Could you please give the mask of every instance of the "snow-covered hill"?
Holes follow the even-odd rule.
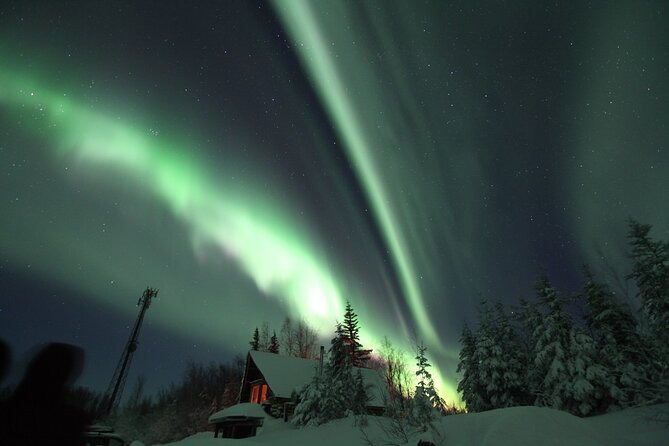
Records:
[[[563,412],[546,408],[530,407],[519,407],[445,417],[437,423],[435,432],[412,436],[408,442],[388,437],[383,428],[388,422],[386,418],[369,417],[368,426],[364,428],[366,435],[375,445],[404,444],[413,446],[421,439],[433,441],[436,445],[453,446],[535,446],[539,445],[560,446],[669,446],[669,426],[657,418],[669,419],[669,404],[644,408],[631,409],[601,416],[582,419]],[[355,419],[349,418],[335,421],[316,428],[296,429],[282,421],[268,420],[256,437],[239,440],[214,438],[211,432],[200,433],[176,443],[170,443],[171,446],[215,446],[235,444],[253,446],[257,445],[270,446],[368,446],[360,427],[355,425]]]

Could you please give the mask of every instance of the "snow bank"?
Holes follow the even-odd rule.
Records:
[[[539,445],[602,446],[612,444],[603,442],[599,432],[588,426],[584,420],[567,413],[546,408],[532,407],[515,407],[473,414],[456,415],[443,420],[441,424],[445,439],[444,444],[453,445],[476,445],[487,446],[498,445],[531,446]]]
[[[650,408],[630,409],[620,412],[589,418],[580,418],[564,412],[546,408],[532,407],[517,407],[474,414],[457,415],[444,418],[441,424],[444,434],[444,444],[451,446],[528,446],[543,445],[568,446],[669,446],[669,429],[665,423],[649,420],[650,416],[665,412],[669,413],[669,404]]]
[[[241,403],[222,410],[211,415],[208,420],[212,424],[223,420],[227,418],[265,418],[267,415],[261,405],[252,403]]]
[[[519,407],[445,417],[436,426],[438,435],[425,434],[412,436],[406,445],[415,446],[419,438],[427,439],[444,446],[534,446],[539,445],[562,446],[660,446],[669,445],[669,428],[665,422],[657,420],[661,414],[669,418],[669,404],[629,410],[590,418],[579,418],[567,413],[546,408],[530,407]],[[314,428],[294,429],[290,424],[267,418],[271,425],[259,432],[258,436],[241,440],[214,438],[212,433],[202,433],[169,445],[176,446],[217,446],[229,444],[256,446],[342,446],[368,446],[353,418],[339,420]],[[387,419],[380,417],[369,417],[369,424],[365,429],[369,438],[380,446],[388,441],[382,428]]]

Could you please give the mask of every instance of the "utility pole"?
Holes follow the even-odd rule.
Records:
[[[120,359],[113,376],[101,403],[102,415],[109,415],[115,407],[120,402],[134,352],[137,348],[139,334],[146,310],[149,308],[152,298],[156,297],[158,293],[157,289],[147,287],[143,294],[139,299],[137,305],[141,307],[140,311],[132,331]]]

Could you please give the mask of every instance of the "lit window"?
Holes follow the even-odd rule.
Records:
[[[268,388],[268,384],[254,384],[251,388],[251,394],[250,403],[257,403],[262,404],[267,398]]]
[[[250,402],[253,403],[258,403],[258,399],[259,395],[260,385],[253,385],[251,391],[251,398]]]
[[[261,395],[259,403],[263,404],[262,403],[267,399],[267,392],[268,388],[267,384],[263,384],[262,387]]]

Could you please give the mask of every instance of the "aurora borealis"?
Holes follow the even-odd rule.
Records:
[[[449,400],[453,398],[461,323],[474,317],[481,296],[511,303],[532,292],[533,279],[544,268],[563,293],[577,290],[583,261],[601,269],[621,265],[627,217],[654,224],[656,236],[669,240],[668,190],[669,42],[666,2],[596,2],[585,5],[535,2],[325,2],[276,0],[272,2],[135,3],[131,2],[9,2],[0,7],[0,158],[1,162],[0,337],[9,341],[17,357],[37,342],[56,339],[82,345],[89,355],[83,383],[105,387],[136,314],[135,302],[147,284],[161,290],[149,312],[131,375],[144,372],[156,387],[178,376],[186,359],[223,360],[246,350],[253,328],[265,320],[278,329],[284,316],[305,317],[328,337],[349,298],[361,318],[364,340],[373,346],[385,335],[406,348],[414,335],[425,340]]]

